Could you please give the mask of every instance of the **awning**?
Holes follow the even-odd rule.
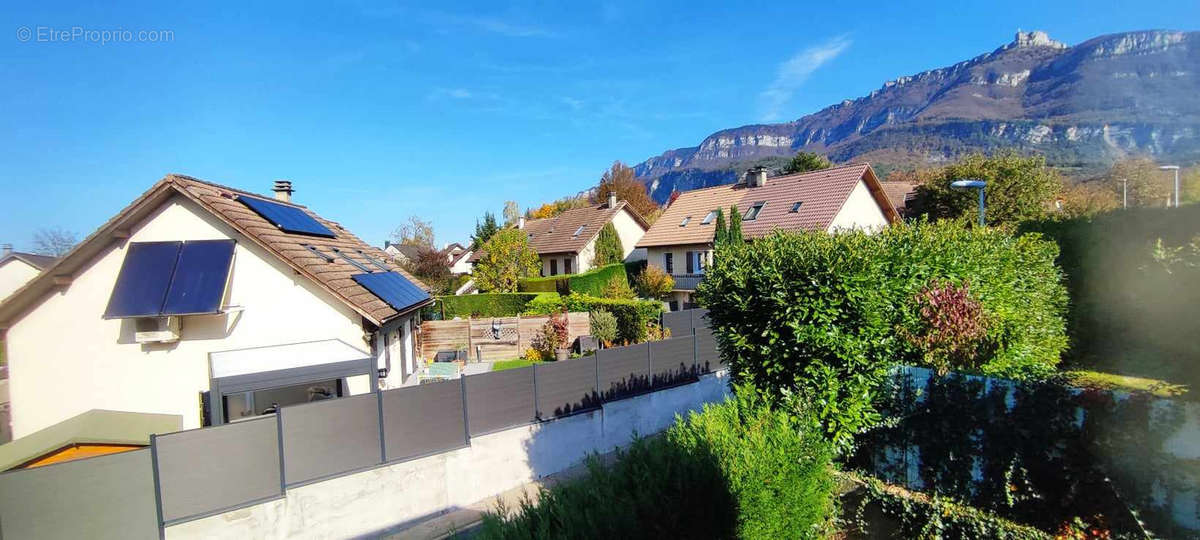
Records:
[[[213,379],[241,375],[360,360],[371,360],[371,354],[358,349],[338,339],[326,340],[242,349],[210,353],[211,375]]]

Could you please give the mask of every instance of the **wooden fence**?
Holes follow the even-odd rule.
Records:
[[[421,358],[431,362],[439,351],[466,350],[470,362],[505,360],[522,356],[534,337],[548,320],[547,316],[531,316],[527,317],[493,317],[438,321],[423,321],[421,328]],[[577,337],[589,334],[589,318],[586,312],[568,312],[568,341],[573,343]]]

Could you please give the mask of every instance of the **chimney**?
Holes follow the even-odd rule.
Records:
[[[752,188],[765,186],[767,179],[767,172],[765,167],[761,166],[755,166],[746,171],[746,180],[747,186]]]
[[[525,217],[523,216],[519,216],[517,222],[517,229],[523,229],[525,225]]]
[[[9,255],[13,252],[13,248],[12,244],[3,244],[2,247],[2,254],[0,254],[0,256],[5,256]]]
[[[617,204],[617,195],[614,191],[610,191],[607,200],[608,208],[615,208]]]
[[[287,180],[276,180],[273,187],[274,197],[277,200],[285,202],[291,202],[291,194],[294,192],[291,181]]]

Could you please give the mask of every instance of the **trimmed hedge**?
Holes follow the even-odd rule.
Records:
[[[486,293],[480,294],[438,297],[442,315],[444,319],[475,317],[504,317],[517,316],[525,312],[528,305],[536,301],[540,304],[555,302],[561,303],[558,293]]]
[[[648,325],[659,321],[662,311],[662,302],[647,300],[615,299],[603,298],[582,294],[573,293],[563,300],[568,311],[607,311],[616,317],[618,325],[618,340],[629,343],[638,343],[646,341]]]
[[[616,275],[628,281],[625,266],[622,262],[593,269],[583,273],[557,276],[530,278],[523,278],[518,284],[518,289],[523,292],[560,292],[560,282],[564,281],[568,284],[564,287],[572,292],[594,296],[602,296],[605,287]]]

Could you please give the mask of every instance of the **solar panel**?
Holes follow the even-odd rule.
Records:
[[[385,273],[371,273],[352,275],[353,279],[376,296],[398,311],[402,311],[418,303],[430,298],[429,294],[396,272],[387,272]]]
[[[162,308],[162,315],[179,315],[213,313],[218,313],[221,307],[232,261],[235,244],[233,240],[207,240],[185,242],[180,252],[173,277]]]
[[[299,208],[252,197],[238,196],[236,199],[285,232],[332,238],[336,237],[333,232]]]
[[[117,281],[103,317],[107,319],[133,317],[158,316],[161,312],[166,294],[171,282],[173,273],[183,242],[145,242],[129,244]]]

